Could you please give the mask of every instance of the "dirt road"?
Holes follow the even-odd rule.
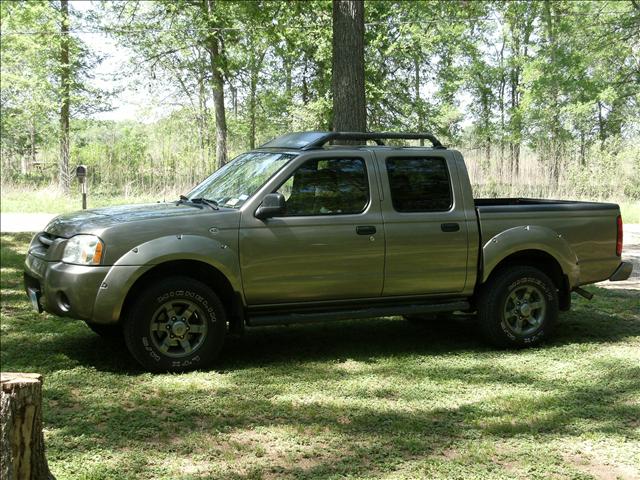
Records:
[[[40,213],[2,213],[0,216],[0,232],[4,233],[27,232],[37,232],[43,230],[49,221],[56,216],[56,214]]]
[[[640,292],[640,224],[624,224],[624,233],[623,260],[630,261],[635,265],[631,276],[627,281],[621,282],[611,282],[607,281],[596,284],[600,287],[607,288],[615,288],[637,290]]]

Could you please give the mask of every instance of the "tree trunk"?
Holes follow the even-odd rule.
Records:
[[[302,86],[301,93],[303,105],[306,107],[309,101],[309,89],[307,77],[308,67],[307,59],[305,58],[304,62],[304,66],[302,76]]]
[[[22,173],[28,173],[32,169],[36,162],[36,132],[35,119],[30,124],[30,158],[28,163],[27,161],[26,170]]]
[[[212,87],[214,111],[216,123],[216,158],[217,168],[221,167],[227,163],[227,130],[226,115],[224,101],[224,81],[222,71],[220,67],[221,60],[220,45],[218,35],[213,24],[215,0],[204,0],[203,7],[207,17],[210,30],[207,36],[206,41],[211,73],[211,83]]]
[[[256,55],[255,46],[252,54],[250,68],[250,78],[249,101],[250,133],[249,131],[250,147],[251,150],[255,149],[256,141],[256,129],[257,89],[260,71],[266,51]]]
[[[500,136],[499,140],[500,144],[500,152],[499,167],[502,172],[504,165],[505,137],[505,107],[506,75],[504,65],[504,53],[506,41],[506,37],[503,33],[501,49],[499,56],[500,78],[499,90],[500,128]]]
[[[550,100],[551,120],[550,130],[551,136],[550,141],[551,159],[550,174],[555,186],[558,186],[560,165],[560,146],[559,86],[556,78],[552,75],[551,82],[551,96]],[[554,7],[550,0],[545,0],[544,5],[544,13],[546,28],[546,34],[549,51],[549,60],[552,65],[557,65],[557,59],[556,28],[554,21],[555,14]]]
[[[207,175],[208,155],[209,151],[208,138],[208,124],[207,117],[208,113],[206,109],[206,96],[205,81],[203,77],[199,75],[198,82],[198,121],[200,156],[200,171],[196,172],[198,177],[203,177]]]
[[[38,480],[54,478],[49,470],[45,454],[42,426],[42,376],[38,374],[20,373],[1,373],[0,378],[0,420],[1,434],[0,477],[4,480]]]
[[[364,3],[360,0],[333,0],[333,60],[332,64],[333,114],[333,129],[337,131],[366,131],[366,113],[364,55]]]
[[[517,59],[515,66],[511,67],[510,78],[511,100],[509,121],[510,125],[511,144],[510,148],[511,160],[511,168],[514,178],[517,178],[519,174],[519,168],[522,132],[523,128],[521,114],[519,110],[520,104],[520,89],[522,64],[527,62],[528,58],[528,48],[536,14],[530,5],[527,9],[521,28],[516,28],[516,22],[520,21],[518,15],[510,24],[510,29],[512,49],[512,56]]]
[[[413,58],[414,64],[414,107],[417,111],[417,130],[421,133],[424,129],[424,119],[421,99],[420,92],[420,86],[421,82],[420,75],[420,62],[419,53],[416,53]],[[420,146],[424,146],[424,139],[420,139],[419,142]],[[419,52],[418,48],[415,52]]]
[[[256,139],[256,101],[257,79],[257,74],[252,70],[250,81],[249,107],[249,111],[250,121],[249,130],[250,150],[255,149]]]
[[[69,137],[70,133],[70,92],[71,70],[69,56],[69,13],[68,0],[61,0],[61,5],[60,65],[61,108],[60,113],[60,148],[59,171],[59,185],[61,189],[65,194],[69,193],[70,187],[69,156],[70,141]]]

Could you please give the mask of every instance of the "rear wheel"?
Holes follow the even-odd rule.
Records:
[[[478,312],[479,323],[485,336],[493,344],[502,347],[518,347],[534,345],[549,337],[558,318],[558,292],[552,281],[542,272],[536,268],[525,266],[514,266],[498,272],[483,287],[479,297]]]
[[[226,317],[223,305],[215,293],[203,283],[187,277],[172,277],[155,284],[146,289],[134,304],[124,321],[124,334],[127,347],[135,359],[147,370],[179,372],[208,366],[216,359],[223,345],[226,329]]]

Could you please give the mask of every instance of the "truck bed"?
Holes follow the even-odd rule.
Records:
[[[502,232],[512,228],[531,226],[536,226],[550,229],[560,238],[567,242],[577,257],[576,262],[580,268],[579,285],[586,284],[608,279],[618,266],[620,261],[616,254],[617,220],[619,213],[619,205],[611,203],[515,198],[474,199],[479,219],[481,244],[485,245]]]

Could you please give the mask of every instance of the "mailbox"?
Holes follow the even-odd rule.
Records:
[[[78,165],[75,170],[76,177],[81,185],[82,204],[82,208],[86,210],[87,204],[87,176],[88,170],[86,165]]]
[[[78,165],[76,168],[75,173],[77,178],[80,183],[84,183],[86,181],[87,173],[87,166],[85,165]]]

